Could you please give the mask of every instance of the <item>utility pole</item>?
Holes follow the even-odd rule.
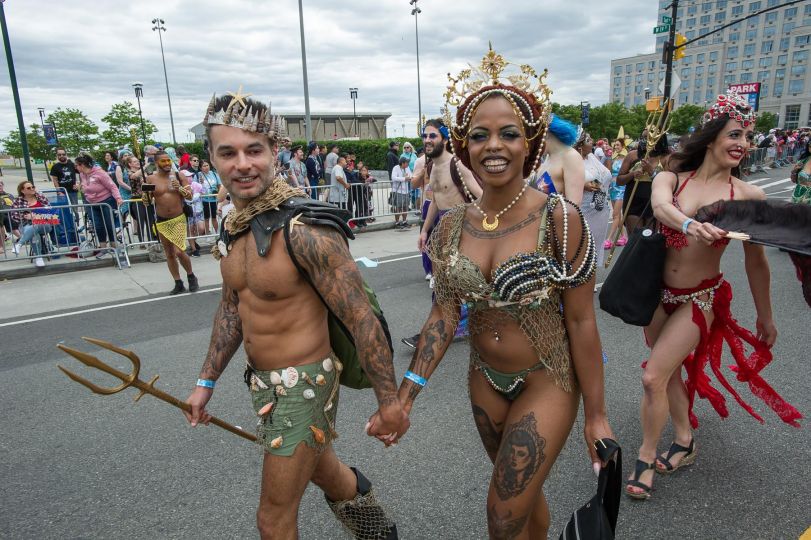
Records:
[[[158,32],[160,43],[166,89],[169,108],[170,120],[172,131],[172,139],[175,146],[177,145],[176,140],[170,94],[168,82],[168,78],[165,60],[164,51],[162,40],[162,33],[166,31],[164,19],[156,18],[151,21],[154,26],[153,26],[152,30]]]
[[[10,44],[10,42],[3,4],[5,0],[0,0],[0,27],[2,31],[4,45],[9,72],[12,91],[15,106],[21,145],[27,178],[29,182],[34,183],[33,172],[31,167],[29,151],[17,84],[16,76]]]
[[[664,57],[666,65],[664,88],[664,101],[663,106],[667,104],[670,98],[671,90],[674,53],[674,45],[676,37],[676,28],[677,12],[679,0],[672,0],[671,5],[671,18],[668,41],[664,43]]]
[[[419,44],[418,21],[418,15],[421,11],[417,4],[417,0],[410,0],[410,5],[414,6],[411,13],[415,18],[416,51],[417,69],[418,97],[418,119],[422,118],[421,103],[420,73],[419,54]]]
[[[298,1],[299,12],[300,32],[301,50],[302,60],[303,78],[305,105],[305,136],[308,143],[313,140],[310,109],[309,99],[308,78],[306,58],[306,53],[304,29],[302,0]]]

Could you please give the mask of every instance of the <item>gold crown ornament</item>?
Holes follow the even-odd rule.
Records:
[[[539,76],[534,68],[526,64],[516,64],[507,60],[500,54],[495,52],[489,43],[489,49],[478,66],[470,65],[455,77],[448,73],[449,84],[444,95],[445,105],[442,111],[448,125],[454,127],[451,131],[457,140],[463,140],[472,117],[478,105],[492,93],[499,93],[509,100],[519,117],[529,126],[539,128],[548,124],[551,111],[551,98],[552,90],[544,83],[549,71],[545,69]],[[490,85],[498,85],[511,86],[534,96],[541,106],[542,114],[536,118],[524,97],[508,88],[500,88],[487,90],[478,95],[468,106],[460,124],[456,125],[450,113],[451,107],[459,107],[469,96]],[[533,138],[546,133],[546,129],[539,129]],[[517,106],[520,102],[523,108]]]
[[[269,102],[265,110],[256,110],[243,100],[253,94],[242,94],[241,84],[237,92],[226,92],[233,97],[224,109],[215,109],[217,98],[213,95],[207,109],[203,122],[206,127],[214,125],[222,125],[239,128],[246,131],[265,134],[272,139],[278,139],[286,136],[286,121],[280,116],[271,114],[271,106]]]

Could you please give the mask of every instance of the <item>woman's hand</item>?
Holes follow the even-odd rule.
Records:
[[[711,245],[716,241],[725,238],[727,233],[724,230],[717,227],[710,223],[704,223],[693,221],[688,227],[688,234],[707,245]]]
[[[605,438],[615,439],[605,414],[590,418],[586,418],[584,429],[584,435],[588,453],[592,463],[593,470],[598,473],[600,467],[606,465],[600,461],[595,449],[594,443],[599,440]]]
[[[756,335],[757,339],[766,343],[770,347],[775,343],[778,333],[775,325],[773,319],[769,318],[767,319],[758,317],[756,324]]]

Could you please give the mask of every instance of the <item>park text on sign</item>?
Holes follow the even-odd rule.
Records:
[[[732,84],[728,86],[728,91],[734,91],[740,95],[745,97],[753,110],[758,111],[759,109],[760,82],[753,83]]]

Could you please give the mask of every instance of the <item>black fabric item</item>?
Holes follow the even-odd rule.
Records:
[[[594,444],[600,459],[606,462],[606,466],[602,468],[599,475],[597,493],[584,505],[574,512],[560,535],[560,540],[611,540],[615,538],[616,526],[621,497],[622,469],[622,461],[621,448],[613,439],[602,439]]]
[[[734,201],[720,201],[703,207],[698,210],[695,217],[696,221],[708,222],[726,231],[747,233],[750,237],[750,242],[779,248],[811,257],[811,205],[771,200],[736,200]]]
[[[600,290],[599,299],[601,309],[629,324],[646,327],[651,321],[654,313],[660,301],[666,251],[664,235],[649,228],[633,231]]]

